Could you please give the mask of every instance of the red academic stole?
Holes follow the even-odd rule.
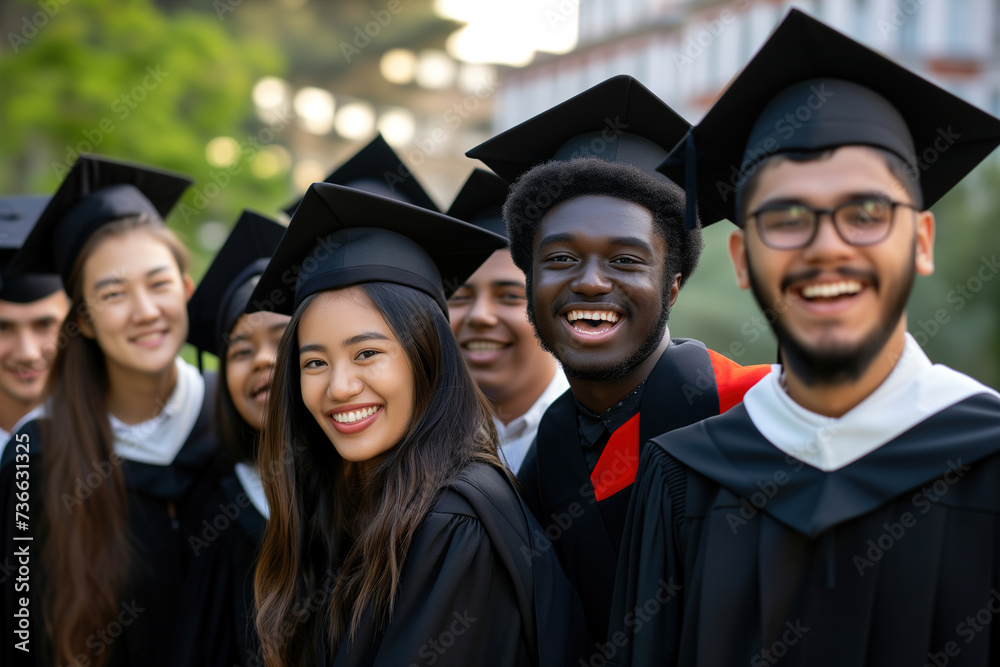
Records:
[[[612,433],[590,477],[595,493],[596,500],[601,501],[632,485],[636,479],[639,456],[639,412]]]
[[[636,479],[640,452],[639,413],[613,432],[598,462],[590,476],[597,501],[601,501],[629,487]],[[719,402],[719,415],[741,402],[746,391],[771,371],[770,365],[741,366],[712,350],[708,350],[716,383]]]

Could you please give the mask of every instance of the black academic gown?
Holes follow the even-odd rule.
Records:
[[[567,391],[549,407],[540,424],[536,440],[529,451],[518,475],[527,501],[545,532],[541,536],[546,548],[553,547],[569,579],[580,595],[586,615],[589,635],[598,645],[605,642],[616,567],[632,487],[630,482],[616,493],[602,499],[596,493],[581,446],[576,407],[571,392]],[[766,365],[744,368],[709,350],[699,341],[673,338],[648,378],[641,400],[638,436],[631,451],[613,450],[607,445],[595,470],[603,468],[620,471],[634,479],[639,457],[639,444],[655,436],[718,414],[740,400],[747,389],[770,370]]]
[[[511,483],[498,469],[482,464],[472,466],[442,493],[413,538],[403,566],[394,613],[383,632],[376,629],[369,615],[362,618],[355,641],[343,642],[334,656],[321,656],[321,665],[399,667],[413,664],[440,667],[467,667],[472,665],[561,667],[578,664],[587,650],[582,612],[577,597],[551,553],[540,552],[535,537],[539,529]]]
[[[765,440],[741,405],[726,414],[653,440],[644,447],[629,513],[630,539],[623,545],[610,632],[616,646],[608,665],[760,666],[859,667],[894,666],[981,667],[1000,664],[1000,479],[1000,400],[989,394],[976,394],[929,417],[881,447],[838,470],[827,473],[789,457]]]
[[[130,584],[120,594],[119,617],[105,628],[97,628],[90,642],[93,649],[108,653],[110,667],[130,665],[172,665],[171,656],[177,644],[188,640],[175,632],[180,605],[194,553],[188,538],[200,533],[219,501],[219,478],[224,468],[225,457],[215,442],[210,424],[211,404],[207,399],[189,436],[171,464],[162,466],[122,460],[128,505],[129,526],[134,546]],[[13,631],[8,612],[20,595],[3,582],[4,615],[0,622],[3,639],[2,665],[49,665],[54,662],[42,620],[39,595],[45,579],[41,556],[42,544],[38,537],[43,514],[41,486],[43,479],[42,455],[44,451],[39,420],[23,426],[18,436],[27,436],[30,442],[31,518],[29,533],[37,539],[31,542],[31,655],[14,649],[7,639]],[[13,522],[17,473],[17,465],[9,465],[0,472],[0,517],[5,559],[10,559],[21,544],[11,538],[24,535]],[[214,374],[206,377],[206,398],[214,396]],[[87,511],[86,499],[72,505],[75,511]]]
[[[185,594],[180,606],[185,612],[179,620],[178,633],[191,640],[178,644],[172,664],[226,667],[253,667],[262,665],[259,641],[254,624],[254,598],[253,591],[256,563],[263,538],[266,519],[253,505],[234,471],[230,469],[230,473],[221,479],[222,496],[218,507],[202,532],[190,541],[195,556]]]

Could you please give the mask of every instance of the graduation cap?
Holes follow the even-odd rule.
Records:
[[[380,134],[376,134],[375,138],[326,178],[324,182],[350,187],[413,204],[434,211],[439,210],[416,178]],[[289,216],[293,215],[301,199],[284,209]],[[392,175],[391,183],[386,177],[387,173]],[[402,174],[410,174],[406,178]]]
[[[920,178],[924,207],[930,207],[1000,144],[1000,121],[876,52],[860,44],[797,9],[792,9],[759,51],[741,71],[701,121],[671,153],[659,171],[686,187],[689,207],[696,195],[703,226],[725,218],[736,222],[735,195],[743,180],[768,156],[788,152],[824,150],[846,145],[864,145],[888,150],[906,161],[914,178]]]
[[[78,159],[53,196],[10,266],[12,272],[60,273],[65,284],[85,242],[103,224],[127,216],[145,214],[161,219],[165,218],[193,180],[182,175],[86,154]]]
[[[466,157],[479,159],[510,183],[536,165],[551,160],[567,161],[575,157],[596,157],[609,161],[631,164],[660,179],[655,168],[690,128],[690,124],[633,77],[619,74],[490,139],[467,152]]]
[[[226,241],[214,259],[188,303],[189,325],[188,341],[201,352],[207,351],[217,355],[226,347],[225,337],[245,310],[252,292],[285,231],[284,226],[257,213],[248,210],[243,212]]]
[[[313,183],[295,213],[279,246],[251,296],[247,312],[268,310],[289,315],[307,297],[321,291],[370,282],[386,282],[408,286],[424,292],[434,298],[443,312],[447,313],[446,298],[460,285],[496,250],[507,247],[504,238],[473,225],[424,208],[347,187],[325,183]]]
[[[49,202],[49,196],[18,196],[0,198],[0,271],[0,301],[19,303],[28,303],[42,299],[62,289],[62,283],[59,276],[53,273],[10,273],[5,270],[23,243]]]
[[[477,168],[468,178],[445,215],[476,225],[506,238],[507,234],[501,211],[509,189],[508,183],[493,173]]]

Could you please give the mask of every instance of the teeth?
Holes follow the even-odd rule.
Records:
[[[160,336],[162,332],[155,332],[140,336],[134,339],[135,341],[139,342],[143,342],[154,339]]]
[[[620,320],[620,316],[616,313],[612,311],[578,311],[570,311],[567,315],[567,320],[571,323],[579,319],[608,321],[613,324]]]
[[[371,416],[380,409],[380,406],[370,406],[370,407],[355,411],[351,411],[342,413],[333,413],[332,415],[333,419],[339,423],[353,423]]]
[[[466,349],[473,351],[493,351],[501,349],[504,345],[499,342],[478,340],[476,341],[470,341],[465,344]]]
[[[824,298],[832,298],[847,294],[854,294],[861,291],[862,286],[859,282],[851,280],[852,281],[843,281],[836,283],[825,283],[808,285],[802,288],[801,292],[804,297],[808,299],[823,297]]]

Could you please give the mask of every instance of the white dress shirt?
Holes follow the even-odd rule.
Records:
[[[531,444],[535,438],[541,419],[549,405],[569,388],[569,384],[561,368],[557,368],[552,380],[536,401],[525,413],[506,424],[494,417],[494,422],[499,436],[501,458],[512,472],[517,473]]]

